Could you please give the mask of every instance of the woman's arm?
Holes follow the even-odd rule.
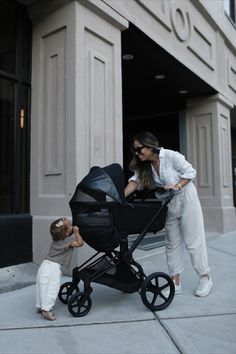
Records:
[[[130,181],[125,188],[124,192],[125,196],[126,197],[133,193],[137,188],[138,187],[138,183],[134,181]]]

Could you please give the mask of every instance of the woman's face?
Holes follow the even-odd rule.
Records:
[[[136,157],[137,155],[140,161],[152,161],[154,157],[154,155],[151,147],[146,147],[146,146],[141,144],[138,140],[135,140],[133,144],[133,149],[135,153]]]

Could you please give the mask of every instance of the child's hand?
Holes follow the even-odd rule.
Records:
[[[79,230],[80,229],[76,226],[73,226],[73,232],[78,232]]]
[[[76,239],[72,242],[71,247],[79,247],[83,246],[84,242],[83,239],[80,234],[79,229],[77,226],[73,226],[73,230],[75,238]]]

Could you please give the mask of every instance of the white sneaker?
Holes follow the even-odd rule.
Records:
[[[201,276],[200,278],[199,285],[195,293],[195,295],[199,297],[203,297],[208,296],[211,289],[213,285],[213,284],[212,280],[210,276],[206,277],[207,276]]]
[[[180,282],[179,285],[175,284],[175,283],[174,281],[175,289],[175,295],[179,294],[183,291],[182,290]],[[162,291],[162,293],[166,298],[168,297],[170,292],[170,288],[168,287],[167,289]]]

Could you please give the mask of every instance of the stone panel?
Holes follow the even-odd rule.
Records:
[[[60,194],[66,194],[65,176],[64,172],[65,168],[65,131],[66,127],[65,120],[65,64],[66,58],[65,54],[66,40],[66,29],[62,28],[52,33],[48,34],[41,39],[42,58],[41,67],[43,85],[42,96],[42,110],[43,114],[41,118],[41,125],[42,149],[40,153],[40,157],[43,175],[40,181],[40,195],[57,194],[60,189]]]
[[[44,174],[48,176],[51,175],[57,175],[62,174],[64,161],[63,160],[63,156],[65,136],[65,95],[64,97],[65,88],[65,28],[55,33],[49,35],[42,39],[42,52],[44,64],[44,77],[43,79],[45,87],[44,91],[45,93],[43,101],[44,107],[44,144],[43,146],[45,159],[44,160]]]
[[[193,118],[194,144],[194,146],[198,147],[195,151],[195,158],[194,160],[197,167],[198,172],[197,177],[197,185],[201,196],[213,196],[214,192],[213,160],[212,143],[212,113],[207,113],[205,114],[196,114]]]
[[[216,45],[215,41],[216,41],[215,35],[213,35],[211,39],[209,35],[212,34],[212,31],[207,31],[205,28],[205,34],[200,27],[200,26],[193,25],[192,29],[192,33],[191,42],[188,46],[189,50],[201,61],[212,70],[212,71],[216,69],[215,63],[216,55]]]
[[[118,29],[95,14],[91,15],[91,10],[77,3],[77,16],[76,20],[78,24],[77,47],[77,63],[79,70],[76,79],[76,94],[79,102],[77,106],[76,120],[78,136],[77,143],[78,154],[83,153],[83,166],[79,165],[78,174],[80,179],[93,165],[103,166],[115,162],[122,163],[122,102],[121,91],[122,87],[121,82],[121,34],[120,29]],[[96,2],[82,2],[82,4],[91,5],[91,9],[99,11],[102,9],[95,7]],[[83,125],[83,133],[80,128]],[[79,100],[81,96],[84,100]]]
[[[227,74],[228,80],[228,85],[231,90],[235,93],[236,93],[236,61],[234,57],[234,59],[228,58],[227,63],[227,70],[228,76]]]
[[[112,118],[112,108],[111,103],[114,92],[113,89],[112,77],[110,74],[114,69],[112,65],[114,58],[113,48],[111,44],[104,39],[91,32],[86,29],[85,34],[85,65],[86,71],[85,76],[86,80],[85,85],[85,90],[90,98],[87,102],[88,106],[87,109],[88,114],[87,118],[89,123],[88,127],[89,133],[89,154],[88,158],[89,166],[97,165],[104,166],[108,158],[109,148],[107,140],[110,121]]]

